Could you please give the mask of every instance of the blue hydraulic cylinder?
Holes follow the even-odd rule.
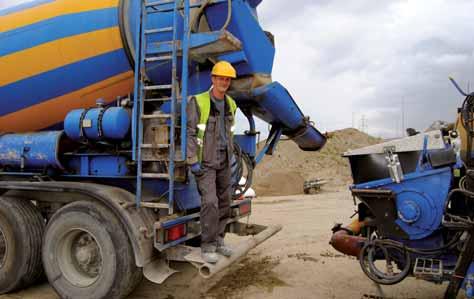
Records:
[[[28,169],[32,170],[37,169],[55,168],[64,169],[59,159],[60,144],[64,137],[64,133],[61,131],[48,131],[44,132],[27,134],[7,134],[0,136],[0,166],[5,167],[9,167],[15,169]]]
[[[119,107],[111,107],[107,108],[77,109],[69,112],[64,121],[64,126],[67,136],[73,140],[78,141],[84,138],[96,141],[103,140],[121,140],[126,137],[130,129],[130,117],[128,112],[126,109]]]

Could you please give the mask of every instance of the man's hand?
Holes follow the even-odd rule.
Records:
[[[201,168],[201,164],[199,163],[195,163],[191,165],[191,171],[195,176],[199,176],[203,174],[203,169]]]

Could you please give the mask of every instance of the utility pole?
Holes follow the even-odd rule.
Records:
[[[401,131],[401,137],[404,137],[405,135],[405,101],[404,97],[402,97],[401,108]]]
[[[364,114],[363,114],[360,119],[359,126],[359,130],[362,132],[367,133],[368,129],[367,122],[367,120]]]

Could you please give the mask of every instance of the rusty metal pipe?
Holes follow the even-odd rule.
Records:
[[[361,249],[363,245],[363,243],[367,241],[367,238],[358,236],[349,235],[349,232],[345,230],[339,230],[333,234],[330,243],[336,250],[347,255],[358,257]]]
[[[360,221],[356,219],[353,222],[343,229],[336,231],[333,235],[329,243],[337,250],[342,253],[353,256],[358,257],[361,249],[363,245],[368,239],[364,237],[356,236],[356,235],[360,234],[361,228],[366,225],[366,221]],[[351,236],[350,231],[352,234]]]

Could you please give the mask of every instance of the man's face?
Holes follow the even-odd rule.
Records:
[[[229,88],[231,84],[231,78],[229,77],[216,76],[212,76],[211,79],[213,85],[216,90],[220,93],[226,93]]]

